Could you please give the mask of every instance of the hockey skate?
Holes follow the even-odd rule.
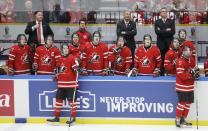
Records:
[[[188,122],[182,117],[180,121],[181,127],[192,127],[192,123]]]
[[[180,119],[176,119],[175,122],[176,127],[180,128],[181,126]]]
[[[53,125],[59,125],[60,120],[59,117],[56,117],[52,119],[47,119],[47,123]]]
[[[66,121],[66,124],[69,124],[69,127],[73,124],[75,123],[76,119],[75,117],[71,117],[70,120],[71,121]]]

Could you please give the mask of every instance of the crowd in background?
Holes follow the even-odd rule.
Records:
[[[41,7],[37,8],[37,4],[34,4],[35,0],[22,0],[18,2],[15,0],[0,0],[0,23],[23,22],[31,21],[34,20],[33,14],[35,10],[43,10],[44,18],[46,22],[57,23],[78,23],[80,19],[86,19],[90,23],[114,23],[122,18],[122,10],[111,10],[105,11],[98,9],[100,8],[93,7],[94,5],[89,9],[85,9],[83,4],[85,4],[90,1],[84,0],[80,1],[76,0],[48,0],[44,1],[38,0]],[[159,18],[159,14],[157,13],[161,7],[165,5],[169,11],[169,18],[173,19],[177,22],[174,23],[185,24],[208,24],[208,10],[207,6],[208,4],[206,0],[201,0],[200,2],[196,0],[189,0],[191,1],[183,0],[154,0],[156,1],[150,0],[126,0],[127,3],[135,3],[133,4],[129,4],[128,10],[129,8],[132,12],[131,15],[134,20],[140,24],[154,24],[155,20]],[[68,4],[75,8],[72,8],[65,6]],[[114,4],[115,8],[119,8],[119,5],[115,5]],[[17,8],[21,3],[21,9]],[[78,3],[80,6],[77,6]],[[91,4],[92,2],[88,3]]]

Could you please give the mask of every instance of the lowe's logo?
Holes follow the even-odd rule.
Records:
[[[83,91],[77,90],[77,96],[78,96],[76,101],[77,109],[78,112],[95,112],[96,110],[96,103],[95,94],[93,94],[89,91]],[[43,91],[43,92],[39,94],[39,110],[42,111],[54,111],[54,109],[56,101],[55,97],[57,89],[52,91]],[[66,99],[65,101],[63,101],[62,111],[69,111],[70,105],[69,107],[69,103]]]

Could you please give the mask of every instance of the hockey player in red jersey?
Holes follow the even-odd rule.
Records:
[[[196,55],[196,51],[194,43],[191,41],[186,39],[187,35],[187,33],[185,29],[180,29],[178,32],[180,47],[178,53],[179,51],[179,55],[183,54],[182,53],[182,49],[183,51],[184,46],[188,46],[192,49],[192,53],[191,58],[190,58],[192,62],[191,63],[195,65],[196,65],[195,61],[196,57],[195,59]]]
[[[176,127],[190,126],[193,124],[191,123],[190,123],[185,120],[188,115],[190,108],[191,103],[195,102],[194,101],[194,84],[195,78],[198,78],[199,76],[199,68],[195,66],[194,65],[190,59],[192,54],[192,48],[188,47],[189,46],[184,46],[182,53],[182,54],[176,63],[176,90],[178,97],[178,104],[176,108]]]
[[[31,74],[31,70],[30,55],[30,48],[27,44],[27,40],[25,35],[23,34],[19,34],[17,37],[17,44],[11,47],[9,54],[8,67],[8,75],[14,75],[27,74]]]
[[[89,37],[91,37],[90,33],[86,30],[86,24],[87,24],[85,20],[80,20],[79,23],[79,30],[77,32],[78,36],[79,34],[80,39],[80,43],[81,47],[84,43],[84,45],[90,42],[91,42],[91,38]]]
[[[80,45],[80,38],[78,34],[77,33],[73,33],[71,37],[71,42],[69,46],[69,51],[71,55],[72,53],[72,55],[77,57],[81,62],[83,55],[83,54],[86,47],[86,44],[84,44]]]
[[[175,75],[176,71],[176,62],[179,57],[178,51],[179,47],[179,40],[176,38],[174,38],[170,46],[170,48],[166,54],[165,57],[164,63],[164,67],[166,71],[166,74],[169,75]]]
[[[144,35],[143,40],[144,44],[139,47],[138,48],[135,55],[135,62],[133,70],[133,76],[136,72],[137,71],[139,75],[148,75],[159,76],[160,72],[161,61],[161,57],[160,52],[157,46],[152,44],[152,38],[149,34],[145,34],[147,35]]]
[[[130,49],[126,46],[124,46],[125,42],[124,38],[121,36],[119,37],[118,38],[116,44],[110,47],[109,52],[109,62],[110,67],[109,67],[111,71],[112,72],[118,75],[127,75],[129,73],[131,64],[132,64],[132,60],[131,53]]]
[[[44,46],[40,46],[36,48],[35,56],[34,57],[33,70],[37,71],[37,74],[40,75],[51,75],[55,73],[55,71],[57,64],[58,60],[61,56],[60,55],[59,49],[55,46],[53,44],[53,36],[50,35],[46,37],[46,42]]]
[[[208,77],[208,51],[207,53],[207,57],[204,63],[204,72],[206,77]]]
[[[84,53],[82,64],[83,71],[82,74],[85,75],[91,74],[94,75],[108,75],[108,48],[106,44],[105,43],[100,41],[101,37],[101,35],[99,31],[95,31],[93,34],[93,38],[92,42],[91,42],[87,45],[85,50]]]
[[[64,100],[68,100],[70,104],[71,111],[70,116],[71,120],[67,122],[70,124],[74,122],[75,122],[76,112],[76,90],[78,87],[78,78],[77,70],[79,66],[78,62],[77,62],[75,57],[73,55],[69,54],[69,49],[67,44],[63,44],[62,46],[61,44],[61,53],[62,55],[60,59],[59,58],[58,69],[58,74],[56,74],[55,79],[57,82],[57,86],[58,88],[56,94],[56,99],[55,110],[54,114],[55,118],[51,119],[47,119],[47,122],[55,123],[55,124],[59,123],[60,120],[61,110],[63,103]]]

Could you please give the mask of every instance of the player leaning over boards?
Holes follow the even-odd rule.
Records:
[[[165,56],[164,65],[165,71],[168,76],[172,76],[174,75],[175,77],[176,71],[176,62],[179,57],[179,53],[178,52],[179,48],[180,44],[179,46],[179,42],[178,38],[174,38],[173,41],[172,41],[168,51],[167,52]]]
[[[198,78],[199,76],[199,68],[194,64],[196,63],[190,60],[192,53],[192,48],[188,46],[184,46],[182,53],[182,54],[176,63],[176,90],[178,97],[178,104],[176,108],[176,127],[192,126],[192,123],[187,122],[185,119],[187,118],[190,108],[191,103],[195,102],[194,101],[194,84],[195,78]]]
[[[130,69],[132,62],[131,50],[126,46],[124,46],[126,41],[125,40],[122,36],[119,36],[117,39],[116,44],[110,47],[109,52],[109,67],[113,74],[120,75],[127,75],[130,71]]]
[[[152,43],[152,39],[151,35],[147,34],[143,36],[143,42],[144,44],[138,47],[136,51],[135,56],[134,68],[132,70],[132,75],[147,75],[151,76],[158,77],[160,73],[161,59],[161,55],[158,47],[156,46]]]
[[[54,114],[55,118],[51,119],[47,119],[47,120],[49,123],[58,124],[60,120],[59,118],[61,114],[61,109],[63,104],[63,100],[68,100],[70,104],[71,110],[70,117],[70,121],[69,119],[68,124],[75,122],[76,112],[76,88],[78,87],[78,83],[77,78],[78,77],[77,70],[79,65],[74,56],[69,54],[69,48],[67,44],[63,44],[62,46],[61,44],[61,50],[62,56],[59,60],[58,65],[58,72],[56,76],[55,75],[55,79],[57,82],[57,86],[58,88],[56,94],[56,99],[55,110]]]

